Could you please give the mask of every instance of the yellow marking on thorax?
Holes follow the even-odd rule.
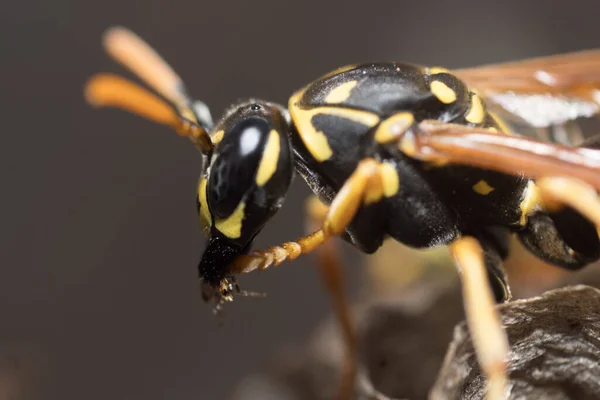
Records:
[[[495,188],[491,186],[484,180],[481,180],[471,187],[477,193],[483,195],[487,195],[493,191],[495,190]]]
[[[280,151],[280,142],[279,133],[275,130],[270,130],[269,137],[261,159],[255,180],[258,186],[263,186],[272,176],[276,170]]]
[[[526,225],[528,216],[535,210],[539,207],[539,202],[540,198],[539,195],[539,191],[537,187],[533,181],[529,181],[527,187],[525,191],[525,196],[522,201],[520,205],[521,212],[520,223],[521,227]]]
[[[350,96],[352,89],[357,85],[358,81],[354,80],[356,81],[351,81],[343,83],[331,90],[325,98],[325,103],[336,104],[341,103],[348,99]]]
[[[207,179],[203,177],[199,180],[198,189],[198,196],[200,204],[200,219],[202,230],[207,236],[212,224],[212,219],[210,211],[208,206],[206,194]]]
[[[444,104],[450,104],[456,101],[457,97],[455,91],[442,82],[437,80],[431,81],[430,88],[431,92]]]
[[[395,140],[409,129],[414,122],[414,117],[412,113],[408,112],[400,112],[386,119],[378,126],[374,136],[377,143],[387,143]]]
[[[470,108],[468,112],[464,118],[469,122],[475,124],[480,124],[484,122],[485,116],[485,110],[482,99],[475,93],[471,93],[471,103]]]
[[[445,68],[441,67],[429,67],[427,70],[430,75],[433,75],[443,73],[449,73],[449,70]]]
[[[380,119],[378,115],[374,113],[366,111],[326,106],[305,110],[299,107],[298,103],[304,91],[299,91],[290,98],[289,105],[290,114],[297,128],[298,133],[307,149],[310,153],[319,163],[327,160],[334,154],[329,144],[326,136],[322,131],[318,131],[312,123],[312,118],[319,114],[335,116],[356,122],[371,128],[379,123]]]
[[[213,134],[211,139],[212,139],[213,144],[217,144],[221,142],[223,138],[224,134],[224,130],[219,130]]]
[[[400,186],[398,173],[393,165],[389,163],[383,162],[380,167],[380,174],[382,181],[383,186],[383,190],[385,197],[391,197],[395,195],[398,191]]]
[[[224,219],[215,219],[215,227],[222,233],[227,237],[231,239],[238,239],[241,235],[242,223],[245,216],[244,209],[245,211],[245,202],[242,201],[230,216]]]

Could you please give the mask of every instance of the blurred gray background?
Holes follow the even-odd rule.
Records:
[[[458,67],[550,54],[600,46],[598,0],[544,1],[503,0],[499,1],[307,1],[105,0],[101,1],[31,0],[3,3],[0,15],[0,91],[3,139],[0,151],[2,188],[0,258],[0,399],[224,399],[240,379],[257,368],[282,344],[304,339],[331,310],[310,258],[240,279],[244,288],[269,293],[265,300],[241,299],[226,309],[227,324],[220,328],[199,295],[196,267],[203,245],[193,202],[200,158],[192,146],[167,129],[117,110],[92,110],[82,99],[82,85],[91,74],[101,71],[125,72],[104,55],[99,38],[106,27],[116,24],[130,27],[153,45],[183,77],[193,94],[211,105],[215,117],[234,99],[255,96],[285,103],[291,92],[335,67],[359,61],[394,60]],[[303,235],[303,200],[309,192],[297,178],[284,207],[259,238],[258,247]],[[350,292],[357,293],[361,277],[360,258],[348,268]],[[355,253],[344,245],[347,258]]]

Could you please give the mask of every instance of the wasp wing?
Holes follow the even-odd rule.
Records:
[[[565,54],[490,65],[453,71],[456,75],[471,87],[477,90],[489,101],[499,106],[504,110],[520,118],[533,127],[542,128],[561,125],[581,117],[592,117],[600,112],[600,49]]]
[[[600,190],[600,150],[585,148],[577,148],[545,142],[521,136],[506,135],[481,128],[472,128],[458,124],[446,124],[430,120],[419,123],[418,132],[406,132],[399,143],[401,151],[411,157],[439,165],[446,163],[467,165],[514,175],[520,175],[535,179],[546,177],[562,176],[579,179]]]

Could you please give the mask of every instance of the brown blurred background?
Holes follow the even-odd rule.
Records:
[[[0,89],[3,141],[0,151],[2,189],[0,259],[0,399],[223,399],[241,378],[259,367],[273,349],[289,341],[302,340],[329,311],[328,300],[309,258],[267,272],[241,277],[243,288],[269,293],[265,300],[241,299],[226,309],[227,324],[221,328],[199,296],[196,267],[203,245],[194,207],[194,194],[200,160],[194,148],[167,129],[119,111],[90,109],[83,101],[81,89],[88,76],[99,71],[124,72],[104,55],[99,38],[105,28],[116,23],[133,29],[159,50],[185,80],[193,94],[211,105],[215,118],[231,102],[241,97],[255,96],[285,103],[290,92],[337,66],[359,61],[396,60],[456,67],[600,47],[598,0],[544,1],[503,0],[499,1],[303,1],[107,0],[102,1],[34,0],[4,3],[0,15]],[[297,178],[283,209],[261,235],[256,246],[271,244],[303,234],[302,205],[308,191]],[[355,259],[348,278],[351,293],[357,293],[361,278],[360,260]],[[343,247],[348,258],[354,254],[347,245]]]

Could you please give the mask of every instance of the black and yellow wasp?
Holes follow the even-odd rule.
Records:
[[[112,28],[103,39],[109,54],[152,86],[169,104],[129,81],[109,74],[96,75],[87,84],[86,97],[93,104],[120,107],[175,128],[198,146],[203,162],[197,193],[197,205],[202,227],[208,238],[199,266],[203,297],[220,305],[240,292],[233,275],[267,267],[312,251],[333,236],[340,236],[367,254],[376,251],[388,236],[416,249],[448,245],[461,273],[468,320],[480,362],[490,384],[489,398],[501,398],[506,391],[508,345],[493,303],[510,299],[501,261],[508,255],[508,235],[515,233],[528,250],[546,262],[574,270],[600,258],[600,204],[596,190],[600,188],[600,150],[600,140],[591,139],[581,147],[570,147],[516,134],[490,109],[494,108],[537,131],[552,132],[578,118],[594,116],[600,109],[600,51],[596,50],[457,71],[393,62],[354,64],[331,72],[293,94],[287,106],[252,98],[231,106],[215,124],[206,105],[189,97],[180,78],[143,40],[124,28]],[[319,221],[320,229],[302,239],[251,253],[252,240],[283,203],[294,172],[300,174],[324,206],[311,208],[311,217]],[[336,308],[345,330],[351,366],[353,341],[346,308]],[[350,397],[354,368],[347,369],[341,396]],[[343,293],[334,297],[343,304]]]

